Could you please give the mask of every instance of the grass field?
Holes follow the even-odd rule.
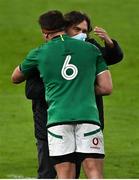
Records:
[[[106,155],[104,173],[106,178],[139,178],[139,131],[139,94],[139,56],[138,52],[139,42],[139,26],[138,22],[139,12],[139,0],[123,0],[119,1],[103,0],[47,0],[23,0],[0,0],[0,38],[1,42],[0,47],[0,178],[19,178],[36,177],[37,159],[31,108],[31,102],[25,99],[24,92],[24,84],[15,87],[10,81],[10,77],[14,67],[19,64],[30,49],[35,47],[42,42],[42,39],[37,21],[38,17],[41,13],[51,9],[58,9],[65,13],[65,12],[73,10],[80,10],[85,12],[91,17],[93,24],[104,27],[114,39],[118,40],[124,52],[124,60],[119,64],[110,67],[113,76],[114,90],[112,95],[108,97],[105,97],[105,129],[104,133],[105,137],[105,145]],[[83,172],[80,177],[84,177]]]

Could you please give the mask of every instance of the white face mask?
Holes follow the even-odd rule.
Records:
[[[86,41],[84,40],[87,38],[87,34],[83,33],[80,33],[74,36],[71,37],[78,40]]]

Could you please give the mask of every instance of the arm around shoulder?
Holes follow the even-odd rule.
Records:
[[[12,74],[11,79],[12,83],[17,84],[18,84],[24,81],[25,80],[25,76],[24,75],[21,71],[19,66],[17,66],[14,70]]]

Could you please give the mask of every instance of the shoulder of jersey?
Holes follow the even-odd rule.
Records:
[[[46,48],[48,44],[49,43],[43,43],[37,47],[36,50],[36,51],[40,51]]]
[[[98,47],[93,44],[89,42],[85,41],[90,47],[97,50],[98,51],[100,51]]]
[[[92,49],[94,49],[94,51],[100,51],[98,47],[97,47],[93,44],[89,42],[85,41],[78,40],[73,38],[71,38],[72,40],[78,42],[81,46],[81,44],[84,45],[86,44],[86,46]]]

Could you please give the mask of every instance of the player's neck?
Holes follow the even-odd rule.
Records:
[[[66,34],[65,33],[65,31],[61,31],[61,32],[54,33],[51,35],[52,39],[58,36]]]

